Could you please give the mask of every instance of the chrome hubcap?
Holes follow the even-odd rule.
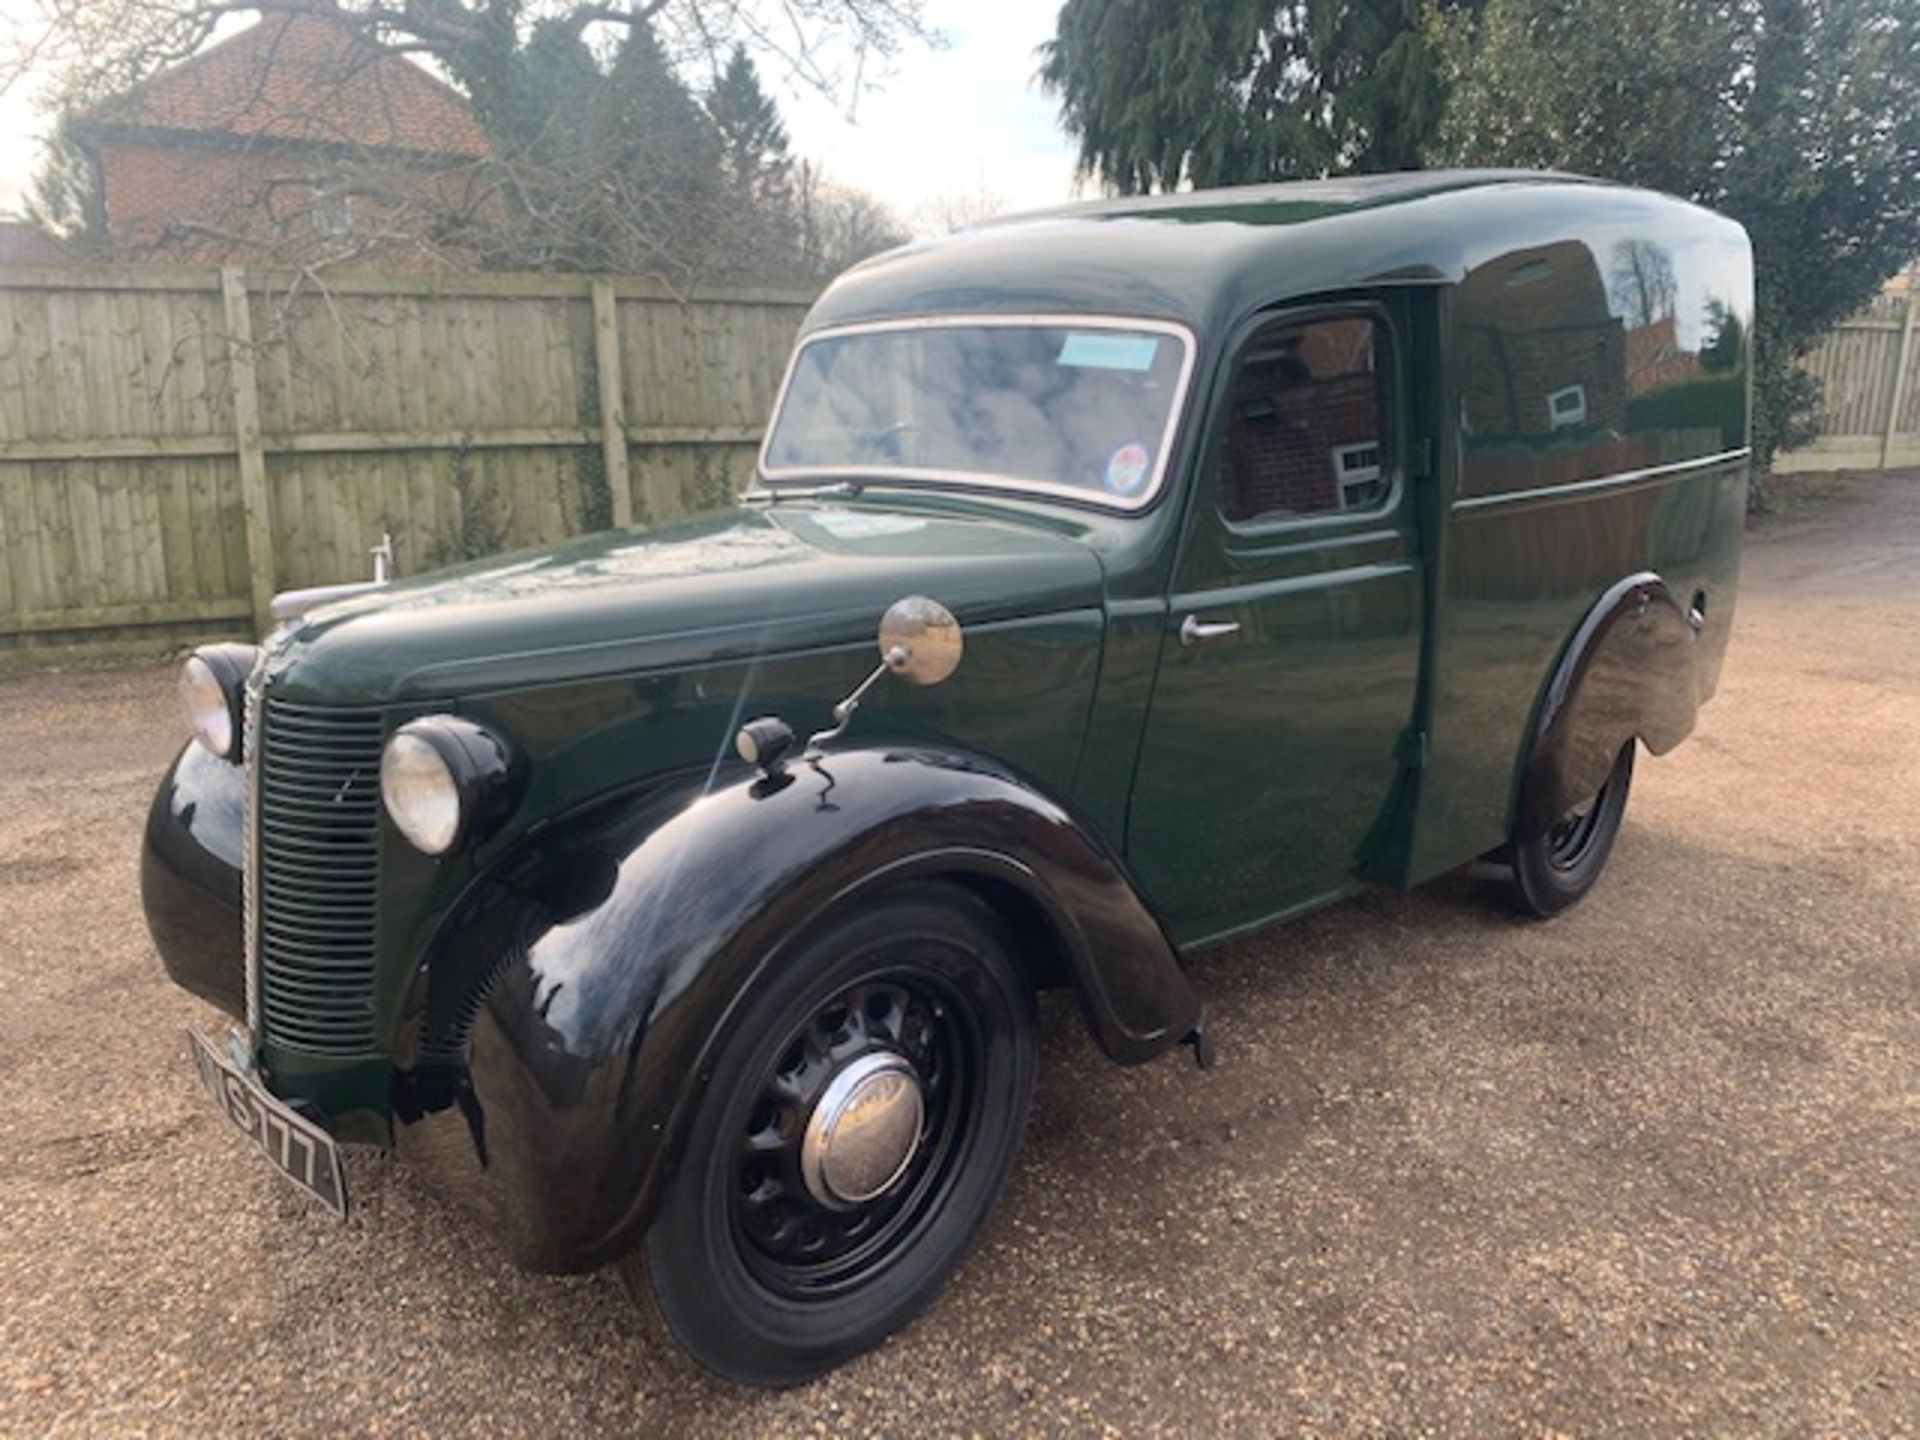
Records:
[[[978,1118],[985,1045],[976,1015],[945,979],[908,962],[866,975],[818,1004],[771,1055],[758,1093],[742,1106],[729,1209],[741,1253],[760,1281],[781,1294],[805,1298],[841,1293],[894,1262],[937,1216],[968,1150]]]
[[[907,1172],[921,1140],[926,1103],[914,1064],[898,1052],[884,1051],[860,1055],[833,1075],[808,1118],[800,1156],[802,1177],[809,1193],[820,1204],[839,1211],[863,1205],[882,1195]]]

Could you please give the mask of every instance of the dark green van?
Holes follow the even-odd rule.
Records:
[[[805,323],[750,490],[732,510],[411,579],[288,597],[262,645],[203,648],[181,676],[195,735],[159,788],[147,827],[142,880],[151,931],[170,974],[241,1022],[192,1052],[215,1099],[279,1170],[344,1215],[340,1144],[387,1146],[478,1216],[520,1265],[559,1272],[625,1263],[702,1363],[748,1383],[793,1383],[875,1344],[927,1301],[963,1253],[1013,1166],[1037,1071],[1034,991],[1071,986],[1102,1049],[1131,1064],[1184,1044],[1211,1061],[1196,950],[1374,885],[1408,886],[1472,862],[1521,910],[1550,916],[1593,887],[1617,834],[1638,749],[1671,750],[1714,689],[1731,622],[1748,470],[1750,251],[1738,225],[1675,199],[1568,177],[1523,173],[1428,173],[1106,202],[1004,222],[867,261],[827,289]]]

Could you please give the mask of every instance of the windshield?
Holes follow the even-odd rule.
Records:
[[[967,317],[896,322],[819,333],[805,341],[795,359],[763,453],[762,470],[769,483],[873,476],[1047,491],[1129,509],[1147,504],[1159,488],[1190,363],[1191,341],[1184,330],[1162,323],[1131,320]]]

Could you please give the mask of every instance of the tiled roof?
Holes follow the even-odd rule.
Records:
[[[282,15],[269,18],[152,77],[125,93],[94,108],[85,118],[97,124],[449,154],[477,157],[488,153],[487,143],[464,97],[411,61],[379,49],[345,23],[314,15]]]

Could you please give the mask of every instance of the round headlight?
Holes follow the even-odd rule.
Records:
[[[254,647],[242,645],[207,646],[194,652],[183,665],[178,681],[178,690],[187,722],[195,738],[213,755],[226,760],[239,760],[244,683],[257,654]]]
[[[428,855],[439,856],[484,833],[513,808],[518,792],[518,774],[507,745],[485,728],[456,716],[437,715],[411,721],[395,732],[382,752],[381,795],[390,818],[409,842]]]
[[[394,735],[384,750],[381,767],[382,801],[395,824],[411,843],[429,855],[442,855],[452,848],[459,837],[464,816],[459,783],[446,756],[426,737],[403,729]]]

